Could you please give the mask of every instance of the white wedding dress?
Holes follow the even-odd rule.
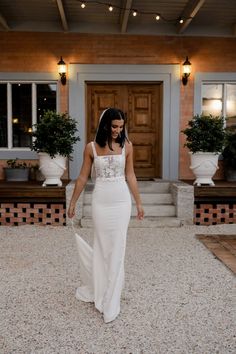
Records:
[[[120,311],[120,299],[122,290],[124,283],[124,262],[127,231],[131,213],[131,198],[129,190],[125,180],[125,148],[122,149],[122,153],[118,155],[113,155],[97,156],[95,145],[92,141],[94,160],[94,166],[96,174],[96,179],[92,197],[92,215],[94,226],[94,241],[92,249],[79,235],[76,235],[80,261],[80,270],[82,285],[76,290],[76,298],[83,301],[95,303],[95,307],[103,314],[105,323],[115,320]]]

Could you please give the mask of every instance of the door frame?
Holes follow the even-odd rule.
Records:
[[[75,179],[78,175],[82,164],[83,156],[83,152],[86,142],[86,83],[90,81],[95,82],[102,82],[106,81],[110,83],[115,82],[148,82],[152,83],[159,82],[163,82],[163,110],[162,114],[163,118],[162,134],[163,138],[162,149],[162,179],[177,180],[179,173],[179,134],[180,102],[180,65],[175,64],[171,65],[137,65],[123,64],[119,65],[115,64],[69,64],[69,114],[78,121],[79,134],[81,140],[76,144],[70,165],[70,178]]]

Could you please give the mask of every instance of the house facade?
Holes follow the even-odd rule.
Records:
[[[41,107],[55,108],[59,111],[66,111],[78,121],[79,134],[81,139],[75,147],[74,155],[65,178],[75,179],[80,169],[85,144],[93,138],[99,116],[106,107],[114,106],[122,108],[127,116],[129,137],[134,144],[134,162],[137,175],[141,178],[157,178],[171,180],[190,180],[194,178],[189,167],[189,154],[184,145],[185,138],[181,131],[194,114],[198,114],[204,111],[212,113],[230,115],[232,120],[236,120],[236,37],[165,36],[117,34],[109,35],[72,33],[18,32],[1,32],[0,40],[1,56],[0,82],[1,100],[0,110],[2,122],[1,126],[2,134],[0,152],[0,179],[4,178],[3,168],[6,164],[6,160],[17,157],[33,164],[37,162],[37,155],[29,149],[33,123],[37,121]],[[67,66],[67,84],[62,86],[57,69],[57,64],[62,56]],[[191,74],[186,85],[182,84],[182,65],[187,55],[191,63]],[[16,128],[19,124],[20,110],[23,118],[26,106],[32,110],[27,114],[33,118],[22,128],[25,132],[18,133]],[[13,93],[23,86],[30,91],[30,101],[24,101],[25,94],[17,101]],[[40,84],[51,88],[51,94],[44,96],[44,92],[40,93]],[[223,168],[216,173],[215,179],[223,179]],[[15,112],[14,101],[18,106]],[[40,98],[45,101],[40,104]]]

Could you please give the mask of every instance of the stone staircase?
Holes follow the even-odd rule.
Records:
[[[172,182],[161,180],[155,180],[153,181],[139,181],[138,183],[145,214],[144,220],[140,221],[136,219],[136,210],[134,201],[132,207],[132,215],[129,227],[172,227],[177,227],[186,224],[192,224],[193,211],[191,216],[191,207],[193,210],[193,195],[191,187],[181,182]],[[93,186],[93,183],[88,183],[83,194],[80,198],[79,205],[78,220],[81,227],[92,227],[91,212],[91,202]],[[188,209],[187,214],[184,210]],[[189,205],[190,207],[190,214],[189,211]]]

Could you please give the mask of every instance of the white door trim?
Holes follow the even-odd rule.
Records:
[[[81,139],[76,145],[73,155],[73,161],[70,162],[70,178],[75,179],[78,175],[82,164],[83,152],[86,140],[86,82],[90,81],[94,82],[98,81],[117,82],[121,81],[124,82],[134,81],[141,82],[163,82],[163,132],[162,130],[163,141],[162,152],[163,150],[162,163],[162,178],[172,180],[178,179],[179,171],[179,128],[180,94],[180,66],[175,64],[173,65],[135,65],[123,64],[119,65],[113,64],[108,65],[88,64],[69,64],[69,114],[78,121],[79,134]]]

